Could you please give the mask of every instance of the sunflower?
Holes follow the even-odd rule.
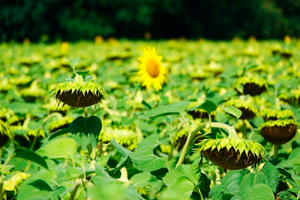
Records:
[[[139,71],[138,74],[140,77],[140,81],[142,82],[142,86],[146,86],[147,89],[150,89],[152,85],[156,91],[159,91],[162,87],[163,83],[165,82],[167,70],[166,69],[161,63],[163,57],[158,55],[155,48],[154,47],[152,48],[148,47],[142,49],[142,56],[138,58],[139,64],[138,69],[139,67]]]

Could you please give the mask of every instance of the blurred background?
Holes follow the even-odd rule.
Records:
[[[23,41],[25,37],[34,42],[50,42],[60,40],[70,41],[87,40],[94,40],[95,36],[135,39],[161,39],[178,38],[182,37],[190,39],[206,38],[209,39],[232,39],[233,37],[248,38],[253,35],[258,39],[281,39],[286,35],[293,37],[299,37],[300,33],[300,0],[241,0],[237,1],[231,0],[7,0],[1,2],[1,11],[0,15],[1,29],[1,42],[14,40],[15,41]]]

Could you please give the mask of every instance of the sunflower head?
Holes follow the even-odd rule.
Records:
[[[67,128],[69,125],[74,119],[75,118],[71,117],[66,116],[68,117],[63,117],[63,118],[52,122],[49,126],[49,132],[51,133],[55,132],[60,129],[65,128]]]
[[[205,139],[199,143],[200,148],[199,149],[202,154],[209,160],[222,168],[235,170],[238,169],[242,169],[254,164],[258,163],[262,159],[266,159],[265,154],[265,150],[262,145],[258,143],[253,141],[235,138],[227,139],[229,138],[223,138],[221,139]]]
[[[273,144],[279,145],[284,144],[290,141],[295,135],[297,131],[297,124],[294,120],[288,119],[284,119],[286,120],[279,120],[264,122],[266,123],[262,124],[260,128],[262,136],[269,142]]]
[[[6,144],[9,139],[10,138],[12,137],[12,133],[8,125],[1,120],[0,121],[0,148]]]
[[[266,122],[267,121],[272,120],[277,120],[282,118],[286,118],[293,119],[294,117],[294,115],[292,111],[290,110],[278,110],[268,109],[264,109],[260,111],[260,116],[264,118]]]
[[[2,79],[0,82],[0,93],[8,93],[6,92],[13,89],[13,86],[10,84],[9,84],[7,79]]]
[[[21,96],[25,99],[25,101],[29,102],[33,102],[37,99],[41,99],[45,96],[46,92],[45,90],[39,87],[38,86],[37,81],[33,81],[30,87],[22,90],[21,92]]]
[[[128,150],[133,150],[137,147],[138,141],[138,135],[136,132],[126,129],[118,129],[112,128],[106,127],[108,128],[104,128],[101,132],[99,136],[99,140],[103,141],[103,142],[107,143],[111,141],[111,139],[113,139],[115,140],[124,147],[130,149]]]
[[[85,82],[82,76],[77,74],[75,77],[74,81],[63,83],[58,84],[53,90],[53,95],[61,102],[70,106],[75,107],[85,107],[90,106],[102,101],[106,96],[105,92],[101,85],[100,86],[97,82],[90,81]]]
[[[243,94],[248,94],[252,96],[255,96],[260,94],[266,91],[267,89],[267,85],[266,81],[262,78],[258,77],[242,77],[238,79],[235,85],[236,87],[240,85],[244,86],[243,87]]]
[[[25,179],[26,180],[29,176],[30,178],[30,174],[27,174],[23,172],[18,172],[9,179],[4,181],[3,185],[3,189],[6,191],[14,191],[18,189]]]
[[[142,56],[138,58],[139,64],[138,68],[139,68],[138,74],[142,83],[142,86],[146,86],[147,89],[149,89],[153,86],[156,91],[159,91],[162,87],[163,83],[165,82],[167,70],[166,69],[161,63],[163,57],[158,55],[155,48],[146,47],[148,48],[142,48]]]
[[[247,102],[240,99],[234,99],[227,101],[225,104],[225,106],[234,106],[239,109],[241,110],[242,114],[240,118],[241,119],[251,119],[255,117],[257,113],[257,109],[250,103]]]

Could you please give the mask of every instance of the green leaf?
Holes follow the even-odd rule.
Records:
[[[37,179],[39,180],[36,180],[28,184],[29,185],[31,185],[39,189],[40,190],[53,191],[52,189],[47,182],[43,181],[45,180]]]
[[[77,59],[70,59],[69,62],[70,66],[74,69],[72,70],[75,71],[75,67],[81,60],[79,56]]]
[[[135,188],[139,188],[147,186],[149,186],[153,187],[157,189],[157,192],[163,185],[163,184],[161,180],[159,180],[149,172],[144,172],[142,173],[136,174],[132,177],[131,177],[130,181]]]
[[[271,188],[274,193],[276,192],[278,184],[279,178],[279,174],[277,168],[273,165],[271,163],[267,162],[264,166],[261,171],[266,176],[267,180],[266,186],[267,185]]]
[[[25,159],[36,163],[42,166],[47,169],[48,169],[47,163],[46,163],[45,159],[40,156],[40,155],[29,149],[21,147],[16,147],[15,152],[15,157],[17,157]]]
[[[242,113],[239,109],[233,106],[226,106],[228,107],[224,107],[223,110],[227,113],[232,115],[238,119],[241,117]]]
[[[46,142],[51,140],[55,138],[70,132],[69,128],[62,128],[64,129],[60,129],[55,132],[50,134],[43,142]]]
[[[170,200],[168,199],[177,200],[189,200],[192,193],[193,193],[194,185],[188,178],[184,177],[180,177],[179,179],[175,180],[175,182],[162,193],[162,195],[161,199],[164,200]]]
[[[297,148],[296,148],[292,151],[287,160],[284,160],[279,163],[278,166],[282,167],[286,168],[284,167],[290,168],[296,165],[300,165],[300,158],[299,160],[300,154],[300,147],[299,147]]]
[[[158,141],[159,137],[157,134],[153,134],[143,140],[142,141],[138,146],[136,150],[129,155],[129,156],[134,164],[137,168],[138,169],[144,171],[154,171],[166,166],[166,160],[165,158],[161,158],[153,154],[153,149],[159,145]]]
[[[125,198],[125,188],[126,190],[124,183],[120,182],[113,182],[107,183],[103,181],[101,182],[97,182],[94,186],[90,186],[87,188],[89,196],[89,199],[94,199],[113,200],[115,199],[116,200],[120,199],[121,200]]]
[[[77,71],[77,75],[78,74],[82,76],[84,80],[86,79],[86,75],[90,72],[88,71]]]
[[[206,174],[202,173],[201,173],[198,185],[198,187],[201,191],[204,197],[208,197],[209,195],[211,182],[209,178],[208,178]]]
[[[172,185],[178,179],[182,177],[185,177],[195,185],[197,186],[200,175],[200,171],[198,166],[196,165],[181,165],[174,170],[166,174],[167,175],[163,178],[163,182],[168,186]]]
[[[77,147],[77,145],[74,139],[68,138],[58,138],[60,139],[53,140],[48,143],[39,149],[37,151],[38,154],[42,156],[45,156],[49,158],[68,158],[74,154],[75,154]]]
[[[191,103],[187,101],[182,101],[180,102],[175,103],[168,105],[160,106],[145,113],[139,116],[139,118],[144,119],[151,119],[160,116],[175,114],[179,114],[184,111],[186,107]]]
[[[87,118],[80,116],[78,117],[70,123],[69,128],[70,132],[74,134],[81,133],[83,133],[87,135],[90,134],[94,134],[94,135],[97,139],[102,128],[102,123],[99,117],[95,116],[91,116]]]
[[[271,188],[268,185],[264,184],[258,184],[248,189],[244,194],[242,199],[247,200],[259,200],[257,199],[266,200],[275,200],[275,198]]]
[[[129,150],[125,148],[116,141],[113,139],[111,139],[111,144],[115,147],[117,151],[121,153],[122,155],[126,157],[130,155],[132,152]]]
[[[56,176],[53,170],[47,170],[43,169],[33,174],[26,180],[25,180],[23,184],[21,185],[17,194],[17,199],[20,200],[32,200],[55,199],[60,195],[61,195],[63,191],[60,192],[56,190],[52,191],[50,182],[51,183],[55,183],[55,178]],[[42,182],[38,181],[40,180],[44,180]],[[55,198],[52,196],[57,195]]]
[[[217,105],[212,101],[211,100],[207,100],[199,106],[197,107],[203,109],[210,114],[212,112],[216,110],[217,109]]]
[[[130,156],[130,157],[136,168],[143,171],[154,171],[166,166],[166,159],[162,158],[161,158],[153,154],[153,148],[150,146],[145,146],[147,147],[142,147],[135,150]]]
[[[224,193],[228,194],[237,195],[240,189],[240,185],[245,175],[249,173],[248,169],[243,171],[229,171],[221,181],[224,188]]]

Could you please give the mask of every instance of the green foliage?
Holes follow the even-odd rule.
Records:
[[[19,147],[18,146],[15,150],[15,157],[17,157],[25,159],[36,163],[42,166],[47,169],[48,169],[48,166],[45,160],[38,154],[31,150],[25,148]]]
[[[190,103],[191,102],[184,101],[183,102],[179,102],[168,105],[162,106],[160,106],[147,112],[140,116],[139,117],[139,118],[144,119],[150,119],[161,116],[173,114],[180,114],[187,108]]]
[[[299,129],[289,143],[274,147],[265,140],[259,132],[261,125],[270,120],[261,113],[269,112],[266,108],[276,110],[270,116],[277,117],[277,110],[290,112],[287,117],[299,128],[299,112],[297,91],[299,84],[299,60],[298,41],[292,39],[291,44],[283,44],[279,41],[252,42],[242,41],[225,42],[199,41],[187,41],[183,40],[139,42],[141,41],[109,40],[97,45],[89,42],[54,44],[1,44],[0,90],[0,121],[6,128],[2,130],[0,141],[6,141],[0,149],[0,191],[4,199],[67,199],[177,199],[206,200],[279,199],[297,200],[300,196]],[[35,86],[37,90],[49,91],[61,82],[65,82],[72,72],[69,66],[69,57],[77,57],[81,56],[82,62],[71,61],[71,65],[76,67],[81,83],[88,70],[93,79],[94,83],[101,84],[109,94],[103,102],[86,108],[71,108],[61,102],[54,103],[50,93],[39,98],[28,99],[21,95],[23,90]],[[166,82],[160,91],[149,90],[138,83],[136,60],[140,48],[145,45],[156,46],[158,54],[164,56],[162,61],[168,72]],[[241,95],[234,86],[239,78],[259,76],[268,86],[268,90],[258,96]],[[240,119],[241,114],[247,114],[247,108],[224,107],[227,102],[235,99],[242,99],[258,111],[252,120]],[[245,169],[240,171],[223,169],[210,162],[211,157],[218,161],[231,159],[233,165],[240,161],[250,165]],[[174,7],[167,7],[171,1],[160,2],[170,13],[182,9],[180,2],[173,1]],[[200,142],[206,142],[205,149],[209,155],[200,154],[199,149]],[[70,47],[70,52],[63,52],[59,45]],[[290,58],[284,58],[279,53],[293,54]],[[56,125],[56,132],[50,133],[52,124]],[[11,138],[5,138],[5,132],[11,133]],[[256,155],[267,159],[252,159]],[[147,0],[136,4],[147,4]],[[281,48],[278,55],[276,48]],[[85,77],[85,83],[89,77]]]
[[[96,116],[91,116],[87,118],[80,116],[79,115],[69,126],[69,128],[70,132],[74,134],[81,133],[88,135],[89,134],[93,134],[97,139],[102,127],[102,123],[100,119]]]
[[[58,138],[60,139],[53,140],[47,143],[37,150],[37,152],[39,155],[44,156],[48,158],[69,158],[73,156],[73,155],[76,151],[77,144],[74,139],[68,138]]]

